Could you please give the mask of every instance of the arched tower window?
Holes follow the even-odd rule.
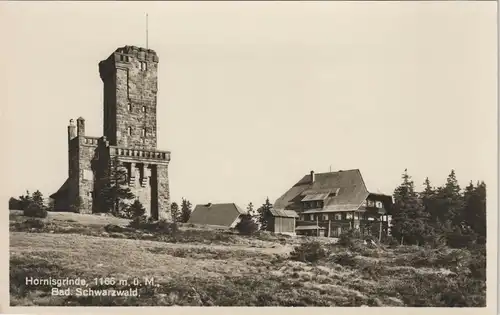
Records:
[[[143,128],[141,131],[142,138],[143,137],[147,136],[146,135],[146,128]]]
[[[146,107],[144,106],[142,106],[142,112],[146,112]]]
[[[127,132],[129,136],[132,135],[132,127],[128,127],[127,130]]]

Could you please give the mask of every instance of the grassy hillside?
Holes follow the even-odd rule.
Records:
[[[484,258],[479,251],[443,249],[435,250],[412,247],[374,248],[358,245],[349,247],[331,244],[331,240],[320,239],[321,255],[313,262],[296,261],[297,257],[307,257],[312,247],[308,238],[277,236],[265,233],[250,237],[239,236],[230,231],[183,225],[179,231],[166,233],[143,231],[106,225],[112,224],[125,226],[129,221],[113,218],[70,214],[52,213],[44,220],[30,220],[12,211],[10,222],[10,281],[11,305],[144,305],[249,306],[485,306]],[[68,278],[86,279],[91,289],[110,287],[127,289],[131,286],[138,289],[139,297],[98,297],[52,296],[50,286],[25,285],[26,277],[59,279]],[[129,284],[94,284],[93,278],[127,279]],[[154,285],[133,286],[133,279],[154,278]]]

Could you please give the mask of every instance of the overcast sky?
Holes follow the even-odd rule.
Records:
[[[56,191],[67,177],[67,126],[69,119],[83,116],[86,120],[86,134],[93,136],[102,136],[102,83],[98,71],[98,62],[108,57],[116,48],[126,45],[145,46],[145,13],[149,12],[149,47],[159,54],[158,149],[171,150],[170,185],[173,202],[185,196],[194,203],[235,202],[243,207],[251,201],[257,205],[263,203],[267,195],[273,201],[311,170],[322,172],[359,168],[369,189],[392,194],[405,167],[419,186],[427,175],[434,184],[442,184],[453,167],[462,186],[470,180],[484,180],[492,185],[496,182],[497,108],[496,2],[224,2],[216,3],[156,2],[152,3],[50,2],[45,3],[3,2],[0,6],[0,26],[10,40],[0,53],[7,84],[3,84],[2,128],[7,156],[2,156],[10,174],[3,181],[6,192],[13,196],[38,189],[47,195]]]

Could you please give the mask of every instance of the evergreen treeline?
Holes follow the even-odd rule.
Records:
[[[458,183],[453,169],[449,175],[445,184],[440,187],[433,187],[428,178],[424,181],[422,191],[417,193],[410,175],[406,169],[402,176],[402,184],[395,189],[391,234],[400,244],[440,246],[445,245],[456,248],[461,248],[473,245],[484,245],[486,241],[486,184],[483,182],[471,183],[462,190]]]

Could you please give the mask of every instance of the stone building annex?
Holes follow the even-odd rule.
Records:
[[[76,125],[72,119],[68,128],[68,152],[69,170],[67,179],[57,192],[50,196],[54,201],[55,210],[68,210],[78,199],[80,203],[80,213],[88,213],[97,212],[100,203],[95,193],[103,183],[104,175],[111,159],[116,160],[127,170],[130,189],[145,207],[147,215],[157,219],[161,218],[169,219],[170,196],[169,191],[168,168],[171,152],[157,150],[157,90],[158,56],[153,50],[130,46],[116,49],[106,60],[99,62],[99,73],[104,85],[103,106],[103,137],[94,137],[85,135],[85,119],[77,118]]]

